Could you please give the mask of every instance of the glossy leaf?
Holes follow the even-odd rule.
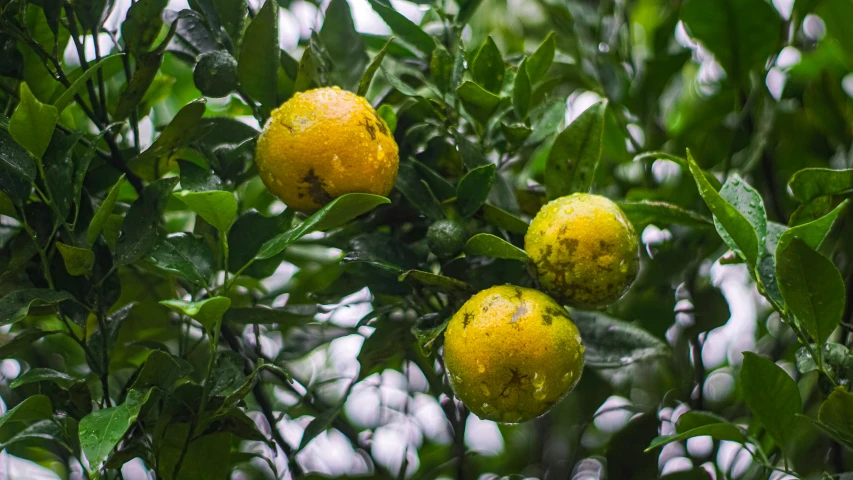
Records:
[[[849,448],[853,448],[853,394],[846,392],[843,388],[839,387],[834,390],[822,404],[818,413],[818,419],[820,423],[832,432],[834,438],[835,438]]]
[[[141,408],[150,395],[150,390],[144,393],[132,389],[123,404],[114,407],[106,408],[90,413],[80,421],[79,428],[80,443],[91,468],[96,468],[106,457],[124,435],[128,428],[135,422]]]
[[[369,60],[365,50],[364,42],[355,28],[350,7],[346,0],[331,0],[325,12],[325,18],[319,35],[327,49],[338,71],[342,87],[351,90],[357,89]]]
[[[233,193],[219,190],[203,191],[195,191],[181,190],[174,195],[183,202],[201,217],[224,234],[228,231],[235,220],[237,215],[237,202]]]
[[[840,273],[830,260],[815,251],[799,238],[795,238],[777,251],[776,262],[776,274],[781,294],[790,310],[809,334],[819,346],[825,342],[841,321],[845,306],[845,285]]]
[[[467,242],[464,248],[465,255],[482,256],[515,260],[525,262],[531,261],[527,252],[496,236],[485,233],[480,233],[470,238]]]
[[[488,196],[492,186],[496,172],[496,166],[491,164],[475,168],[466,174],[459,182],[457,189],[457,199],[456,203],[460,213],[464,217],[469,217],[475,214],[485,202]]]
[[[178,177],[160,180],[146,186],[141,195],[131,206],[123,222],[115,253],[115,266],[122,266],[132,263],[146,255],[153,246],[158,236],[158,226],[160,222],[160,216],[165,208],[168,197],[178,181]]]
[[[125,179],[123,174],[111,188],[104,200],[92,219],[87,229],[86,240],[90,246],[95,243],[102,230],[107,219],[112,212],[117,200],[122,185]]]
[[[793,436],[797,423],[797,415],[802,412],[802,401],[796,382],[780,367],[771,361],[750,352],[745,352],[741,375],[741,383],[744,399],[755,417],[764,427],[768,433],[781,448],[786,451]]]
[[[452,292],[462,292],[470,289],[470,286],[464,282],[457,279],[429,272],[414,270],[409,270],[400,275],[399,281],[409,281],[423,285],[437,288],[438,290]]]
[[[303,236],[314,231],[325,231],[338,227],[371,210],[380,205],[390,203],[389,199],[377,195],[358,193],[350,193],[337,198],[312,215],[299,225],[288,231],[273,237],[262,246],[255,258],[260,259],[270,258],[276,255]]]
[[[578,192],[587,193],[591,188],[596,170],[601,157],[605,115],[607,102],[600,102],[590,107],[582,113],[557,136],[547,158],[545,169],[545,186],[548,198],[552,199]]]
[[[527,72],[527,59],[525,58],[519,66],[514,80],[512,96],[512,103],[514,112],[519,120],[523,120],[527,118],[530,109],[531,97],[531,82]]]
[[[435,45],[430,35],[426,33],[417,25],[400,13],[395,10],[389,3],[384,3],[378,0],[370,0],[370,4],[373,9],[388,25],[395,34],[418,49],[425,54],[431,54]]]
[[[67,90],[54,101],[53,105],[60,114],[73,100],[75,95],[81,92],[85,86],[87,81],[100,69],[107,63],[119,59],[124,53],[117,53],[103,58],[99,61],[93,64],[76,79]]]
[[[500,102],[500,97],[492,93],[475,83],[470,81],[466,81],[457,88],[456,93],[461,100],[465,108],[474,118],[482,123],[486,122],[497,108]]]
[[[727,202],[714,188],[709,182],[704,173],[695,162],[688,150],[689,169],[697,185],[700,194],[726,235],[721,235],[723,239],[731,241],[730,247],[734,250],[741,253],[749,265],[754,266],[758,260],[759,248],[759,240],[753,227],[745,217],[734,207]]]
[[[67,292],[47,289],[37,289],[23,289],[14,291],[0,298],[0,325],[6,325],[18,322],[26,317],[32,307],[47,305],[55,305],[67,300],[73,299],[73,296]]]
[[[29,349],[31,344],[44,337],[52,334],[61,333],[59,330],[46,331],[33,329],[29,329],[18,333],[8,342],[0,346],[0,359],[4,359],[11,358],[17,355],[20,351]]]
[[[502,228],[512,233],[521,234],[525,234],[528,229],[529,225],[526,221],[506,211],[487,203],[483,205],[482,209],[484,214],[485,221],[500,228]]]
[[[45,395],[32,395],[26,398],[13,408],[10,409],[0,416],[0,427],[8,423],[23,422],[28,421],[50,419],[53,414],[53,408],[50,399]]]
[[[671,352],[667,344],[647,331],[631,323],[611,318],[600,314],[589,312],[571,311],[571,317],[581,334],[586,349],[584,355],[586,365],[596,368],[614,368],[626,366],[634,363],[671,356]]]
[[[764,248],[767,229],[766,213],[762,198],[758,192],[737,174],[733,174],[727,180],[718,193],[726,202],[732,206],[752,225],[759,243],[758,248],[760,253]],[[737,245],[722,225],[719,220],[715,218],[715,225],[719,234],[729,246]]]
[[[219,296],[195,302],[191,302],[180,300],[163,300],[159,302],[161,304],[176,312],[180,313],[194,319],[203,325],[208,332],[212,332],[216,330],[221,323],[223,315],[231,307],[231,299],[225,297]]]
[[[496,94],[500,92],[504,80],[505,68],[504,62],[501,53],[491,37],[487,37],[484,42],[477,51],[472,62],[471,71],[474,81],[487,90]]]
[[[713,221],[705,216],[670,203],[650,201],[644,201],[640,202],[619,202],[619,206],[627,216],[638,232],[648,224],[668,225],[674,224],[700,228],[713,226]]]
[[[444,217],[441,207],[433,195],[428,186],[428,182],[423,181],[413,165],[409,163],[402,163],[399,167],[398,175],[395,187],[399,190],[408,201],[421,213],[430,219],[437,220]]]
[[[121,36],[124,40],[128,51],[138,58],[142,54],[148,52],[158,35],[163,24],[161,15],[168,2],[164,0],[139,0],[131,5],[127,12],[125,21],[121,25]]]
[[[259,102],[267,113],[278,106],[276,94],[280,52],[279,43],[279,28],[278,24],[279,12],[278,4],[273,0],[267,0],[249,24],[241,40],[238,67],[238,73],[241,85],[250,96]]]
[[[67,389],[77,381],[77,379],[65,373],[46,368],[32,368],[17,378],[10,384],[10,388],[16,388],[20,386],[32,383],[47,381],[54,383],[62,388]]]
[[[360,97],[366,95],[375,74],[381,65],[388,51],[394,40],[392,36],[371,61],[364,72],[358,86],[357,93]]]
[[[821,168],[807,168],[798,171],[791,178],[789,182],[789,186],[795,198],[802,203],[808,202],[818,197],[823,196],[847,193],[853,190],[853,169],[840,170],[836,170]]]
[[[556,50],[556,37],[554,32],[550,32],[538,47],[534,53],[529,56],[526,63],[526,69],[531,83],[535,83],[543,78],[553,63]]]
[[[214,270],[214,260],[213,253],[210,247],[204,240],[189,233],[184,232],[158,239],[149,252],[147,260],[158,268],[182,277],[200,286],[208,286]]]
[[[829,213],[813,221],[796,226],[786,230],[779,238],[777,248],[781,251],[786,248],[793,238],[797,238],[801,240],[810,248],[816,251],[819,251],[824,241],[828,236],[839,217],[842,213],[846,212],[849,200],[845,200]]]

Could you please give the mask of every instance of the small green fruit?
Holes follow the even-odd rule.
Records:
[[[205,53],[199,57],[193,72],[193,77],[195,85],[203,95],[210,97],[224,97],[237,88],[238,83],[237,62],[230,54],[224,51],[214,51]]]
[[[463,248],[467,240],[467,236],[464,226],[460,223],[454,220],[439,220],[430,226],[427,233],[427,240],[431,251],[440,257],[444,258],[453,256],[459,253]]]

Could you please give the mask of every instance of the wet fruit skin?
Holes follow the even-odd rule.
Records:
[[[543,206],[531,223],[525,238],[525,249],[533,261],[538,278],[543,287],[556,298],[572,306],[588,308],[609,304],[619,299],[630,287],[639,272],[639,243],[637,235],[624,212],[611,200],[598,195],[578,193],[556,199]]]
[[[466,244],[467,236],[464,225],[454,220],[443,219],[445,220],[439,220],[431,224],[427,232],[427,240],[431,251],[440,257],[445,258],[453,256],[459,253]]]
[[[503,423],[515,423],[527,421],[541,416],[568,394],[580,379],[584,363],[584,349],[580,335],[566,310],[550,297],[540,291],[508,285],[497,286],[481,291],[469,299],[452,318],[445,331],[444,359],[451,385],[457,397],[478,417]]]
[[[274,111],[259,138],[256,153],[256,162],[261,178],[269,190],[291,208],[309,213],[317,210],[338,196],[355,192],[387,195],[393,187],[399,166],[398,146],[386,124],[364,98],[336,87],[316,89],[298,93]]]
[[[193,75],[194,83],[203,95],[216,98],[225,96],[236,89],[238,84],[237,62],[229,53],[222,51],[214,51],[202,54],[199,58],[194,68]]]

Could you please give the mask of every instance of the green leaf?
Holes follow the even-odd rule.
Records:
[[[3,129],[0,129],[0,167],[21,177],[31,183],[34,182],[37,174],[37,167],[35,162],[26,149],[16,142],[12,136]]]
[[[434,287],[441,291],[454,292],[464,292],[472,289],[467,283],[457,279],[429,272],[417,270],[408,270],[400,275],[398,279],[401,281],[413,281],[419,284]]]
[[[818,197],[823,196],[841,194],[847,193],[853,190],[853,169],[839,170],[835,170],[820,168],[807,168],[798,171],[792,176],[789,182],[789,186],[795,198],[802,203],[806,203]]]
[[[664,202],[644,201],[640,202],[621,202],[618,204],[634,226],[637,231],[641,231],[646,226],[650,224],[669,225],[674,224],[700,228],[713,226],[713,221],[706,217],[693,211],[687,210],[677,205]]]
[[[267,218],[256,211],[250,211],[240,216],[231,228],[228,235],[228,240],[230,249],[229,262],[229,270],[235,272],[253,259],[265,242],[277,235],[291,228],[295,212],[291,208],[279,215]],[[280,259],[273,258],[253,263],[244,273],[255,278],[265,278],[273,274],[280,263]],[[251,231],[251,236],[245,233]]]
[[[168,197],[178,182],[178,178],[173,177],[154,182],[145,187],[141,195],[131,206],[122,224],[121,233],[116,245],[114,262],[115,268],[132,263],[146,255],[157,240],[161,213],[165,208]]]
[[[60,242],[56,242],[56,246],[64,261],[66,269],[70,275],[75,276],[86,275],[91,272],[95,262],[95,255],[93,251],[87,248],[81,248],[65,244]]]
[[[438,38],[434,38],[436,46],[432,53],[430,61],[430,75],[432,80],[439,88],[441,92],[453,91],[450,87],[451,79],[453,72],[453,58]]]
[[[746,218],[720,195],[709,182],[704,173],[695,162],[688,150],[687,154],[690,172],[693,176],[701,196],[725,233],[721,237],[732,242],[729,246],[744,257],[750,267],[754,267],[757,263],[759,251],[759,240],[753,227]]]
[[[298,226],[271,239],[262,246],[255,258],[260,259],[270,258],[276,255],[303,236],[314,231],[326,231],[343,225],[357,217],[375,208],[380,205],[390,203],[389,199],[376,195],[361,193],[350,193],[338,197],[308,218]]]
[[[782,20],[779,14],[771,4],[763,0],[686,0],[680,9],[680,16],[689,34],[700,41],[710,51],[725,70],[732,81],[736,83],[747,81],[750,71],[764,67],[768,57],[776,51],[779,42]]]
[[[62,388],[67,389],[77,381],[77,379],[65,373],[47,368],[33,368],[28,371],[13,381],[10,385],[11,388],[16,388],[22,385],[38,382],[45,381],[53,382]]]
[[[88,80],[102,67],[107,63],[119,58],[125,54],[117,53],[102,58],[101,60],[89,66],[71,85],[68,89],[53,102],[53,105],[57,110],[60,113],[72,102],[74,98],[85,86]]]
[[[237,200],[232,192],[218,190],[210,191],[195,191],[181,190],[174,195],[183,202],[206,221],[223,233],[227,233],[237,216]]]
[[[44,167],[44,176],[47,189],[50,193],[49,197],[56,208],[58,215],[61,219],[66,219],[71,211],[74,192],[73,180],[75,167],[72,157],[72,152],[78,141],[83,136],[79,132],[66,135],[62,133],[56,132],[42,158],[42,163]]]
[[[534,53],[529,56],[525,66],[531,83],[535,83],[542,79],[552,64],[553,62],[556,50],[556,37],[554,32],[550,32],[538,47]]]
[[[223,188],[221,179],[208,168],[200,166],[190,161],[182,160],[178,160],[180,171],[180,181],[182,190],[199,192],[203,191],[222,190]]]
[[[814,13],[818,14],[825,25],[827,36],[837,41],[847,55],[848,59],[853,58],[853,35],[850,31],[849,26],[844,20],[853,15],[853,5],[846,1],[842,0],[824,0],[820,1],[808,2],[815,7]],[[796,3],[806,3],[801,0]]]
[[[409,324],[402,322],[395,322],[391,320],[381,320],[374,323],[375,331],[365,341],[357,358],[360,366],[358,381],[362,380],[370,375],[379,371],[393,358],[403,353],[404,345],[411,343],[411,336]]]
[[[377,110],[377,115],[387,124],[388,128],[392,134],[395,133],[397,125],[397,117],[392,106],[386,104],[382,104]]]
[[[514,112],[519,120],[525,120],[528,116],[531,99],[531,83],[527,71],[527,59],[525,58],[519,66],[514,81],[512,95],[512,103]]]
[[[819,251],[824,241],[829,235],[839,216],[846,211],[849,201],[845,200],[827,214],[813,221],[793,227],[784,231],[779,237],[777,249],[781,251],[785,249],[793,238],[797,238],[803,241],[807,246],[816,251]]]
[[[32,307],[48,305],[55,305],[63,301],[70,300],[74,298],[71,294],[63,291],[44,289],[22,289],[11,292],[0,299],[0,326],[5,325],[12,324],[24,319],[27,315]]]
[[[432,194],[428,186],[428,183],[422,180],[418,172],[413,164],[406,162],[399,165],[398,175],[395,186],[412,205],[421,213],[428,218],[435,220],[442,219],[444,215],[440,205]]]
[[[91,163],[97,151],[99,143],[108,132],[112,126],[108,126],[99,134],[93,139],[89,147],[85,150],[83,154],[77,158],[74,165],[73,186],[73,203],[77,205],[78,211],[81,204],[83,185]],[[121,178],[125,178],[123,173]]]
[[[182,232],[158,239],[148,254],[147,260],[156,267],[179,276],[201,286],[208,286],[214,270],[214,259],[212,250],[205,240],[187,232]]]
[[[578,192],[586,193],[590,191],[602,152],[602,142],[607,101],[603,101],[590,107],[582,113],[558,135],[551,149],[546,161],[545,174],[545,187],[548,198],[552,199]]]
[[[506,68],[501,53],[492,38],[489,36],[480,47],[474,57],[471,68],[472,77],[476,83],[492,93],[498,94],[502,88]]]
[[[693,411],[684,413],[679,421],[678,433],[656,437],[644,451],[647,452],[670,443],[700,436],[709,436],[718,441],[731,441],[743,444],[746,440],[745,434],[740,427],[728,422],[724,419],[720,419],[713,423],[708,423],[685,430],[681,429],[681,424],[686,416],[697,413]]]
[[[398,12],[387,3],[383,3],[377,0],[370,0],[370,4],[373,9],[388,25],[395,34],[428,56],[430,55],[435,47],[432,37],[410,20]]]
[[[20,351],[29,348],[32,343],[48,335],[62,332],[58,330],[48,331],[30,329],[16,333],[14,337],[8,342],[0,346],[0,360],[14,357]]]
[[[818,253],[798,238],[793,238],[784,247],[777,250],[776,261],[776,275],[781,294],[791,312],[820,347],[840,324],[845,305],[845,285],[840,273],[831,260]]]
[[[94,245],[115,205],[122,185],[125,179],[125,175],[123,173],[111,188],[108,194],[92,219],[87,229],[87,233],[86,238],[89,245]]]
[[[489,194],[495,177],[496,167],[493,163],[473,169],[464,176],[459,182],[457,189],[457,205],[461,215],[466,218],[475,214],[485,202]]]
[[[841,442],[848,448],[853,448],[853,394],[846,392],[843,387],[837,387],[829,396],[820,407],[818,415],[818,419],[821,424],[832,432],[834,438]]]
[[[307,90],[315,86],[317,87],[332,86],[335,82],[333,76],[335,71],[333,63],[320,38],[316,33],[312,33],[308,46],[303,53],[298,66],[298,72],[294,81],[293,92],[299,92]]]
[[[529,138],[533,131],[530,127],[521,122],[517,123],[513,123],[501,122],[501,131],[508,142],[513,145],[521,145]]]
[[[158,302],[174,311],[194,319],[204,326],[208,332],[212,332],[216,331],[221,323],[223,315],[230,307],[231,303],[231,299],[226,297],[219,296],[196,302],[191,302],[180,300],[163,300]]]
[[[754,416],[765,428],[768,433],[783,451],[787,451],[797,425],[797,415],[802,412],[802,400],[796,382],[780,367],[771,361],[750,352],[744,352],[744,359],[740,376],[744,399]]]
[[[129,162],[131,169],[146,180],[153,180],[158,178],[157,173],[161,175],[166,172],[157,172],[158,159],[169,155],[181,147],[188,145],[202,136],[207,132],[201,120],[206,108],[206,99],[200,98],[186,104],[175,116],[150,147]]]
[[[20,403],[0,417],[0,427],[8,423],[50,419],[53,415],[53,409],[50,399],[45,395],[38,394],[26,398]]]
[[[404,82],[398,77],[390,72],[386,70],[384,66],[380,65],[380,70],[390,85],[404,95],[411,97],[420,98],[420,96],[416,90]]]
[[[347,0],[332,0],[326,9],[324,22],[319,34],[338,70],[341,82],[341,87],[354,91],[359,85],[361,78],[369,59],[365,51],[365,46],[361,37],[355,28],[351,10]]]
[[[470,238],[467,242],[463,250],[466,255],[479,256],[483,256],[516,260],[524,262],[529,262],[530,258],[527,252],[504,240],[496,236],[485,233],[480,233]]]
[[[161,16],[168,2],[167,0],[140,0],[133,3],[127,11],[126,17],[121,26],[121,37],[124,41],[128,51],[138,58],[142,54],[148,52],[160,32],[163,22]]]
[[[360,96],[365,96],[367,93],[373,78],[380,66],[395,38],[391,37],[385,44],[368,65],[359,83],[357,93]],[[392,127],[392,133],[394,130]]]
[[[277,2],[273,0],[266,0],[264,4],[246,29],[240,44],[240,52],[238,58],[238,72],[240,83],[249,96],[260,103],[267,114],[278,106],[277,97],[277,84],[280,52],[279,41],[279,27],[278,23],[279,9]]]
[[[114,111],[114,120],[121,120],[130,116],[145,97],[150,87],[154,81],[161,66],[163,61],[164,55],[158,52],[154,52],[137,55],[136,68],[127,86],[120,95]]]
[[[17,143],[21,145],[38,160],[43,156],[49,145],[55,129],[59,113],[56,107],[41,103],[32,93],[26,83],[21,83],[20,90],[20,100],[9,122],[9,133]]]
[[[500,103],[500,97],[492,93],[475,83],[470,81],[465,81],[455,90],[467,112],[472,115],[475,119],[482,123],[486,123],[497,108]]]
[[[527,232],[529,226],[526,221],[506,211],[487,203],[483,205],[482,209],[484,214],[484,218],[486,222],[503,229],[511,233],[524,234]]]
[[[442,316],[438,313],[429,313],[420,318],[412,328],[412,332],[415,336],[421,349],[422,353],[426,356],[431,356],[436,342],[439,339],[449,323],[451,318],[450,316]]]
[[[616,368],[651,359],[667,357],[671,355],[669,347],[665,342],[643,329],[631,323],[608,317],[602,314],[590,312],[584,312],[573,310],[570,315],[581,335],[585,346],[584,356],[586,365],[596,368]]]
[[[80,444],[89,462],[90,468],[96,469],[118,443],[131,425],[135,422],[141,408],[148,399],[151,391],[141,392],[134,390],[130,390],[124,404],[95,411],[82,418],[79,425],[79,432]]]
[[[744,181],[739,175],[735,173],[729,177],[719,192],[720,196],[730,205],[734,207],[752,226],[758,239],[758,246],[759,252],[764,251],[766,232],[766,213],[762,198],[758,192]],[[715,217],[715,227],[728,246],[737,245]]]
[[[168,353],[158,350],[153,350],[149,355],[139,372],[130,388],[139,391],[143,391],[151,387],[156,387],[167,392],[177,380],[186,376],[192,373],[192,366],[187,362],[181,358],[175,357]]]

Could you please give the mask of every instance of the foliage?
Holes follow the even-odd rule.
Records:
[[[0,353],[2,362],[0,442],[4,457],[29,459],[65,478],[154,474],[163,479],[304,477],[473,478],[488,474],[548,478],[777,478],[781,471],[800,478],[844,478],[853,467],[853,396],[848,392],[853,374],[853,217],[846,198],[853,192],[853,43],[850,0],[709,0],[613,2],[471,0],[361,3],[387,33],[363,33],[349,2],[191,0],[183,11],[164,0],[126,2],[5,0],[0,5]],[[510,427],[476,420],[453,396],[444,373],[441,335],[452,313],[476,291],[505,283],[537,288],[522,241],[530,220],[547,200],[576,192],[595,192],[617,201],[643,238],[640,276],[624,298],[597,311],[570,311],[586,344],[586,371],[576,389],[545,418]],[[263,187],[254,164],[255,142],[272,110],[299,91],[333,84],[366,96],[394,133],[402,158],[396,186],[388,198],[355,192],[338,198],[310,217],[289,210]],[[431,225],[451,221],[453,239],[428,239]],[[348,454],[345,469],[330,458]]]

